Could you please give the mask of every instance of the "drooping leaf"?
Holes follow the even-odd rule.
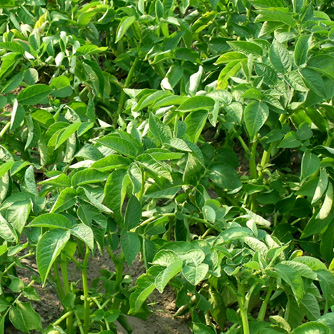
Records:
[[[254,101],[247,105],[244,112],[244,118],[247,131],[252,141],[259,130],[260,130],[268,118],[269,114],[269,110],[267,104],[266,104],[262,102]]]
[[[132,232],[122,231],[121,236],[121,245],[127,264],[130,265],[136,257],[140,250],[140,242],[139,238],[137,234]]]
[[[59,255],[66,244],[70,237],[70,232],[67,230],[56,229],[45,232],[38,242],[36,251],[37,265],[42,280],[43,286],[45,283],[48,275],[54,262]]]

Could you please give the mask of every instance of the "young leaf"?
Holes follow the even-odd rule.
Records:
[[[48,275],[54,262],[59,255],[62,250],[65,246],[70,237],[70,232],[67,230],[58,229],[54,229],[47,232],[40,238],[38,242],[36,251],[37,265],[41,278],[43,285],[45,284]]]
[[[229,62],[221,72],[220,72],[217,83],[217,89],[226,89],[228,85],[228,82],[231,77],[235,76],[237,72],[241,69],[241,64],[246,60],[235,60],[230,62]]]
[[[253,101],[245,108],[244,114],[244,118],[247,131],[251,140],[253,140],[255,136],[262,127],[268,118],[269,114],[269,110],[267,105],[263,102]]]

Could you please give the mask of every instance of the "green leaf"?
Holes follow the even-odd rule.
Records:
[[[42,325],[40,316],[36,313],[32,307],[30,302],[26,302],[16,301],[15,306],[11,306],[9,313],[9,318],[12,323],[16,328],[25,333],[29,333],[30,330],[42,330]]]
[[[140,250],[140,241],[138,235],[135,233],[124,231],[122,231],[121,236],[121,246],[128,266],[130,266],[133,261],[136,257]]]
[[[135,16],[132,16],[128,17],[123,17],[117,29],[116,34],[116,39],[115,43],[118,43],[130,27],[136,20],[136,18]]]
[[[291,27],[293,27],[296,25],[296,21],[293,16],[293,13],[288,13],[278,10],[269,10],[265,9],[267,10],[259,10],[256,12],[260,14],[256,17],[255,22],[261,22],[265,21],[272,22],[281,22]]]
[[[150,154],[144,153],[137,157],[137,162],[141,165],[151,173],[157,177],[162,177],[167,179],[168,180],[172,181],[171,173],[169,165],[156,160]]]
[[[262,56],[263,54],[263,49],[257,44],[251,42],[243,41],[228,41],[227,43],[229,44],[234,51],[242,53],[246,55],[247,56],[250,54],[252,54],[256,56]]]
[[[291,288],[296,299],[299,303],[302,299],[304,294],[304,284],[302,279],[297,270],[290,266],[283,264],[280,263],[274,266],[275,271],[278,275],[278,277],[285,281],[290,287]]]
[[[140,203],[137,198],[138,197],[132,196],[131,196],[126,208],[125,217],[125,228],[129,230],[138,226],[139,225],[142,214],[142,207]]]
[[[169,126],[163,123],[155,116],[151,113],[150,112],[149,119],[149,128],[154,137],[158,140],[160,144],[162,144],[168,142],[172,137],[172,135],[171,130]]]
[[[92,229],[88,226],[84,224],[77,224],[72,227],[70,231],[72,235],[76,236],[78,238],[84,242],[91,250],[92,252],[94,249],[94,234]]]
[[[35,85],[39,78],[38,71],[34,68],[28,68],[24,73],[24,81],[29,85]]]
[[[80,46],[76,51],[76,56],[85,56],[89,55],[102,53],[106,51],[107,49],[107,47],[98,47],[95,45],[91,44],[87,44],[87,45]]]
[[[161,294],[170,280],[176,275],[182,271],[182,261],[177,261],[175,262],[174,262],[165,269],[159,273],[155,279],[155,285],[157,289]]]
[[[222,164],[217,164],[217,163],[213,165],[212,165],[210,169],[210,173],[209,175],[214,184],[221,188],[229,190],[233,190],[237,189],[241,187],[241,183],[239,175],[237,173],[231,166]]]
[[[240,69],[241,69],[241,65],[244,60],[235,60],[230,62],[229,62],[221,72],[220,72],[217,83],[217,89],[226,89],[228,85],[228,81],[231,77],[235,76]]]
[[[97,142],[114,150],[119,153],[129,157],[132,158],[136,157],[139,153],[137,147],[135,146],[125,139],[122,138],[117,135],[109,135],[98,139]]]
[[[319,304],[317,299],[313,294],[309,293],[305,294],[301,302],[301,305],[304,309],[308,319],[312,321],[313,320],[318,320],[316,319],[320,318],[320,309]]]
[[[1,238],[2,238],[8,242],[18,242],[18,238],[16,233],[13,227],[6,221],[4,217],[0,214],[0,234]]]
[[[208,112],[203,110],[198,110],[191,113],[186,117],[185,122],[187,127],[186,132],[186,134],[190,140],[191,141],[196,144],[206,123],[207,118],[208,116]]]
[[[18,105],[18,103],[17,99],[14,99],[13,103],[13,107],[12,111],[11,120],[10,131],[13,131],[23,122],[25,114],[25,109],[21,106]]]
[[[45,100],[52,91],[52,88],[46,85],[42,84],[38,84],[36,85],[30,86],[26,88],[19,94],[17,98],[19,103],[22,105],[33,105],[46,102],[45,101]]]
[[[269,52],[270,61],[276,70],[281,73],[285,73],[289,71],[292,65],[290,57],[289,52],[282,44],[275,40],[274,40]]]
[[[291,334],[331,334],[331,330],[325,325],[320,323],[314,322],[309,322],[304,324],[303,324],[291,332]]]
[[[22,58],[22,55],[18,53],[10,53],[5,56],[2,56],[2,62],[0,70],[0,80],[2,80],[6,78],[15,68],[18,64]]]
[[[232,61],[240,61],[244,59],[247,59],[247,56],[242,53],[238,52],[227,52],[225,53],[219,57],[215,63],[215,65],[223,64],[228,63]]]
[[[62,190],[52,208],[50,212],[52,213],[61,212],[66,210],[74,206],[76,202],[76,191],[72,188],[69,188],[69,187]]]
[[[328,304],[329,305],[333,305],[334,301],[334,277],[333,273],[327,270],[321,269],[322,270],[317,270],[318,279],[320,284],[321,289],[323,293],[324,298]]]
[[[55,97],[59,97],[62,98],[67,97],[72,95],[73,91],[72,87],[71,87],[69,78],[65,76],[61,76],[53,78],[50,84],[50,87],[53,88],[51,95]]]
[[[58,175],[57,175],[45,180],[38,183],[38,184],[45,185],[49,185],[59,187],[69,187],[71,184],[70,180],[68,176],[62,173]]]
[[[183,268],[182,272],[185,278],[192,284],[196,286],[198,284],[205,278],[208,272],[209,268],[208,264],[202,263],[196,266],[192,266],[188,265]]]
[[[162,266],[167,267],[176,262],[180,260],[179,256],[174,252],[174,251],[166,249],[168,250],[163,249],[163,250],[158,251],[154,257],[152,264],[158,265]]]
[[[51,228],[64,229],[66,230],[71,228],[71,222],[64,216],[60,214],[51,213],[47,213],[39,216],[34,219],[28,226],[31,227],[42,227]]]
[[[85,170],[79,171],[72,176],[71,180],[72,186],[76,187],[87,184],[97,183],[105,181],[108,177],[109,175],[108,173],[99,171],[92,168],[90,168]]]
[[[105,197],[104,201],[105,205],[113,211],[117,222],[123,222],[122,207],[124,201],[126,188],[126,183],[127,185],[126,179],[127,177],[126,170],[116,170],[109,176],[106,182],[104,191]]]
[[[36,251],[37,265],[41,278],[43,285],[45,284],[47,277],[54,262],[59,255],[66,244],[70,237],[70,232],[67,230],[58,229],[54,229],[47,232],[40,238],[38,242]]]
[[[323,270],[327,270],[326,265],[318,259],[313,257],[307,256],[299,256],[301,257],[296,257],[293,261],[302,263],[306,265],[315,271]]]
[[[327,190],[325,196],[324,201],[316,218],[319,219],[326,219],[330,213],[332,209],[333,203],[333,186],[331,182],[329,182]]]
[[[131,163],[128,169],[128,174],[133,186],[133,193],[137,193],[142,189],[143,183],[143,172],[140,166],[135,162]]]
[[[14,164],[14,161],[12,160],[8,160],[10,161],[7,161],[0,166],[0,177],[2,177],[11,169]]]
[[[178,110],[184,112],[188,111],[190,112],[198,110],[211,110],[214,106],[215,103],[213,99],[209,97],[205,96],[194,96],[189,98],[185,101],[179,106]]]
[[[22,54],[23,55],[25,51],[24,47],[22,46],[17,42],[1,42],[0,45],[0,49],[10,50],[10,51]]]
[[[101,159],[100,159],[92,164],[91,168],[105,172],[111,171],[118,168],[124,167],[130,165],[131,161],[131,160],[127,158],[120,155],[114,154]]]
[[[309,68],[301,68],[300,72],[307,86],[312,92],[320,97],[326,98],[325,84],[321,75],[315,71]]]
[[[311,36],[306,36],[300,36],[297,42],[296,43],[294,53],[294,57],[295,63],[297,66],[301,66],[305,64],[307,60],[307,58],[308,52],[310,48]]]
[[[247,105],[245,109],[244,114],[244,118],[247,131],[251,140],[253,140],[255,136],[262,127],[268,118],[269,114],[269,110],[267,105],[262,102],[254,101]]]
[[[331,221],[328,226],[326,230],[322,235],[320,245],[320,251],[327,263],[331,263],[331,260],[332,262],[334,256],[333,252],[334,246],[334,235],[332,232],[334,229],[334,221]]]
[[[320,160],[317,155],[313,154],[309,149],[304,152],[302,159],[301,168],[301,179],[304,180],[305,178],[310,176],[319,170],[320,166]]]
[[[72,124],[61,130],[58,135],[56,141],[55,149],[59,148],[62,144],[72,136],[79,127],[81,124],[81,122],[76,122]],[[49,147],[49,144],[48,145]]]

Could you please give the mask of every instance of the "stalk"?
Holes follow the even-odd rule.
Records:
[[[70,285],[68,277],[68,273],[66,256],[65,254],[61,254],[61,260],[60,265],[63,281],[64,291],[65,297],[71,291],[70,289]],[[72,334],[73,330],[73,315],[69,315],[66,319],[66,330],[67,334]],[[67,312],[71,310],[67,308]]]
[[[54,279],[57,289],[59,297],[62,300],[64,297],[64,293],[63,289],[61,285],[61,282],[58,270],[57,260],[55,260],[53,264]]]
[[[0,139],[1,139],[9,128],[11,123],[9,121],[3,128],[0,133]]]
[[[114,124],[116,127],[118,118],[122,112],[126,99],[126,93],[124,92],[124,88],[128,88],[130,86],[135,70],[136,67],[139,62],[139,58],[137,57],[136,57],[133,63],[129,72],[122,90],[121,89],[121,93],[117,111],[114,120]]]
[[[88,299],[89,295],[89,291],[88,282],[87,272],[88,260],[90,252],[88,246],[86,246],[86,252],[82,267],[82,279],[83,289],[84,297],[83,295],[84,301],[84,319],[83,330],[84,334],[88,334],[89,329],[90,325],[90,304]]]
[[[245,297],[245,289],[244,285],[240,283],[238,286],[238,293],[237,297],[239,308],[241,319],[242,320],[243,334],[250,334],[248,318],[247,306],[248,304]]]
[[[268,303],[269,303],[270,298],[273,291],[273,287],[271,286],[270,286],[267,293],[265,298],[261,306],[258,316],[258,320],[259,320],[263,321],[265,317],[266,312]]]

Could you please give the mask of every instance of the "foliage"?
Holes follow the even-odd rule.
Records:
[[[161,294],[169,283],[176,293],[177,316],[190,312],[192,333],[330,333],[334,332],[333,217],[334,30],[332,1],[304,0],[185,0],[43,1],[6,1],[0,3],[0,31],[1,37],[0,94],[1,122],[0,169],[0,334],[9,322],[20,331],[41,330],[46,333],[116,333],[116,319],[129,334],[133,331],[125,315],[147,318],[150,311],[145,301],[156,288]],[[33,286],[36,282],[54,287],[64,309],[60,317],[43,329],[40,317],[31,305],[39,298]],[[102,269],[100,277],[89,286],[86,272],[98,253],[108,253],[115,267],[114,273]],[[147,270],[131,288],[131,279],[123,273],[125,264],[130,265],[140,253]],[[36,261],[38,272],[31,268],[32,276],[28,284],[17,275],[16,269],[25,265],[26,257]],[[81,274],[80,282],[70,281],[69,264],[75,266]]]

